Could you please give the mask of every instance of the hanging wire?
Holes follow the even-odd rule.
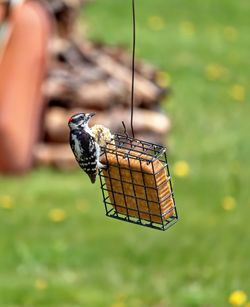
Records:
[[[126,126],[123,120],[122,123],[124,130],[124,134],[128,139],[129,137],[129,136],[127,132]]]
[[[131,98],[131,130],[133,138],[135,137],[133,124],[134,114],[134,95],[135,71],[135,58],[136,40],[136,23],[135,4],[135,0],[132,0],[132,5],[133,31],[133,35],[132,60],[132,79]]]

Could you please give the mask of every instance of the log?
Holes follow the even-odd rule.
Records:
[[[60,107],[51,107],[49,108],[48,108],[45,114],[44,124],[45,136],[45,140],[50,143],[68,143],[69,139],[69,133],[68,122],[71,116],[77,113],[82,113],[80,112],[89,113],[93,112],[93,110],[80,108],[76,108],[67,110],[67,109]]]
[[[59,145],[46,143],[42,143],[37,145],[34,151],[34,156],[35,164],[37,165],[49,167],[55,167],[62,170],[69,170],[73,169],[77,167],[77,164],[73,154],[68,144],[61,144]]]
[[[91,108],[95,110],[102,110],[107,109],[116,103],[124,104],[124,97],[128,97],[129,95],[126,88],[123,83],[115,79],[109,78],[106,81],[99,77],[107,77],[100,74],[96,71],[86,69],[86,66],[80,76],[60,69],[56,69],[50,72],[49,76],[44,85],[44,94],[47,100],[58,101],[58,102],[63,101],[62,106],[65,106],[64,101],[66,100],[70,101],[69,106],[76,107]]]
[[[131,69],[117,62],[109,56],[100,52],[101,51],[93,50],[89,53],[89,46],[85,50],[84,44],[81,48],[82,52],[92,60],[95,63],[107,73],[125,84],[128,88],[129,91],[131,87]],[[140,75],[141,74],[135,73],[135,98],[139,103],[143,101],[145,104],[149,104],[154,103],[159,100],[163,98],[165,90],[161,88],[154,83]]]
[[[105,82],[104,81],[100,81],[89,83],[84,84],[78,89],[77,94],[77,98],[76,105],[79,107],[89,108],[95,110],[106,110],[111,108],[115,104],[124,102],[124,96],[126,97],[128,94],[122,83],[116,80],[110,78],[110,79]]]
[[[124,46],[120,47],[111,47],[103,44],[100,48],[103,52],[110,56],[115,60],[119,62],[124,65],[130,69],[131,69],[132,63],[132,58],[128,51]],[[154,66],[150,64],[143,61],[137,59],[135,63],[135,70],[141,75],[145,78],[155,82],[158,70],[155,66]]]
[[[76,89],[74,84],[72,84],[65,79],[59,78],[48,78],[44,83],[42,88],[43,94],[46,100],[49,101],[57,100],[58,101],[62,101],[62,105],[64,105],[64,101],[70,101],[74,100],[76,93]],[[72,103],[69,103],[70,106],[72,106]]]
[[[161,113],[154,111],[135,108],[134,111],[134,131],[139,134],[140,132],[151,133],[149,132],[155,133],[160,135],[160,137],[165,135],[170,131],[171,125],[169,118],[165,115]],[[128,132],[132,133],[131,132],[130,127],[130,110],[121,108],[117,107],[119,108],[115,108],[109,112],[101,113],[97,114],[93,119],[92,123],[98,124],[102,124],[110,128],[113,133],[119,132],[123,132],[122,120],[126,124]]]
[[[85,106],[85,100],[88,107],[91,107],[90,94],[87,92],[93,93],[90,89],[92,85],[88,84],[92,82],[103,83],[102,85],[98,84],[97,87],[101,87],[100,96],[98,96],[98,91],[94,91],[93,97],[94,105],[98,102],[98,104],[103,105],[103,100],[117,100],[117,94],[119,94],[119,102],[125,105],[130,104],[131,80],[131,57],[125,52],[118,48],[110,48],[101,46],[87,42],[82,43],[66,41],[62,39],[57,39],[52,43],[51,51],[54,59],[53,66],[58,70],[50,72],[50,77],[61,78],[61,73],[63,79],[63,83],[69,83],[69,88],[74,84],[76,88],[82,87],[78,91],[83,94],[82,101],[80,98],[80,106]],[[135,105],[153,109],[155,105],[158,105],[158,101],[163,97],[166,90],[157,85],[155,78],[157,70],[150,65],[147,65],[142,62],[136,62],[135,89]],[[61,72],[59,64],[56,64],[55,58],[65,64],[65,69],[71,72],[71,78],[65,78]],[[112,94],[108,95],[110,84],[117,84],[113,87]],[[114,89],[116,94],[113,96]],[[64,84],[65,88],[68,85]]]
[[[86,91],[88,90],[88,86],[94,83],[94,82],[102,84],[107,86],[111,81],[107,80],[107,75],[103,74],[100,70],[90,66],[85,66],[81,70],[75,72],[57,67],[57,68],[50,70],[48,77],[44,85],[44,93],[47,98],[48,99],[52,100],[56,99],[61,100],[59,99],[65,100],[65,98],[72,100],[77,100],[78,95],[78,91],[82,91],[80,88],[86,85]]]
[[[46,112],[44,125],[45,129],[45,134],[46,138],[49,142],[60,143],[64,143],[68,142],[69,138],[69,133],[68,122],[69,116],[68,112],[65,111],[65,109],[58,107],[51,107],[53,108],[49,108],[47,112]]]
[[[68,142],[69,134],[69,130],[67,124],[70,117],[74,114],[81,112],[89,113],[92,110],[84,109],[77,109],[65,110],[67,109],[53,107],[48,110],[45,117],[45,129],[47,138],[50,142],[61,143]],[[149,134],[159,135],[159,139],[163,139],[170,130],[171,126],[169,118],[165,115],[158,112],[140,109],[136,108],[134,111],[134,130],[137,135],[144,134],[144,135]],[[127,130],[131,134],[130,125],[130,111],[119,107],[117,107],[109,111],[103,112],[99,112],[91,119],[90,126],[97,124],[101,124],[109,128],[112,133],[123,133],[124,131],[122,124],[122,121],[126,122]]]

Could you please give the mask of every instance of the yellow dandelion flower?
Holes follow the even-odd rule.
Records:
[[[174,175],[177,177],[187,177],[189,175],[190,169],[189,164],[185,161],[180,161],[176,162],[173,168]]]
[[[235,198],[234,198],[230,196],[226,196],[226,198],[225,196],[222,202],[222,205],[223,209],[227,211],[231,211],[235,209],[236,207],[236,202]]]
[[[2,195],[4,196],[0,196],[0,207],[4,209],[9,210],[13,208],[13,200],[11,196],[7,195]]]
[[[184,21],[179,24],[179,28],[181,32],[184,36],[189,36],[189,37],[194,35],[195,31],[195,27],[193,23],[189,21]]]
[[[167,72],[161,71],[157,73],[156,78],[157,84],[162,87],[168,87],[171,83],[171,77]]]
[[[207,78],[207,79],[212,81],[221,79],[226,76],[228,72],[227,69],[218,64],[210,64],[206,66],[205,70],[205,74]]]
[[[165,26],[165,22],[163,18],[159,16],[150,16],[148,19],[148,24],[149,28],[155,31],[159,31],[163,30]]]
[[[246,90],[244,86],[239,84],[236,84],[232,86],[229,92],[230,97],[236,101],[241,102],[243,102],[245,100],[246,96]]]
[[[238,37],[238,30],[235,28],[231,26],[228,26],[224,28],[223,31],[224,37],[229,41],[235,41]]]
[[[245,292],[240,290],[239,290],[232,292],[230,296],[229,297],[229,303],[234,306],[241,306],[246,303],[247,299],[247,296]]]
[[[67,216],[66,212],[62,209],[55,208],[55,209],[50,210],[49,212],[49,216],[50,220],[56,223],[63,222],[67,217]]]
[[[48,288],[48,284],[46,280],[42,279],[38,279],[35,281],[35,285],[34,285],[37,290],[44,290]]]

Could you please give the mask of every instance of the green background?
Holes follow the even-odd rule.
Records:
[[[55,306],[66,307],[87,306],[138,307],[143,306],[166,307],[199,306],[208,307],[227,306],[230,293],[235,290],[244,290],[250,297],[250,270],[249,266],[250,244],[249,217],[250,213],[249,182],[250,165],[249,122],[249,51],[250,45],[249,24],[250,2],[245,0],[191,0],[165,0],[143,1],[137,0],[137,56],[145,58],[167,72],[171,76],[172,98],[162,104],[172,120],[173,128],[168,143],[172,168],[178,160],[185,160],[191,169],[189,175],[183,178],[174,175],[174,185],[180,221],[166,233],[120,222],[105,217],[99,185],[92,185],[79,169],[70,173],[39,169],[24,177],[0,178],[0,197],[9,196],[14,203],[9,210],[0,207],[0,306],[6,307],[23,306]],[[88,36],[112,44],[121,44],[129,47],[131,43],[131,1],[117,0],[99,0],[88,6],[81,14],[84,24],[88,26]],[[55,208],[63,209],[67,217],[60,223],[53,223],[48,214]],[[222,205],[225,196],[233,197],[236,202],[235,210],[226,210]],[[149,21],[151,16],[158,16],[164,21],[162,29],[156,29]],[[235,86],[241,86],[240,96],[231,93]]]

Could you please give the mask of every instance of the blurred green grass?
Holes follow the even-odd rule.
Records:
[[[250,208],[249,189],[250,157],[249,132],[249,49],[250,45],[249,26],[250,3],[244,0],[209,0],[205,1],[158,0],[145,2],[137,1],[138,26],[137,55],[149,60],[171,75],[173,94],[171,100],[163,104],[174,124],[169,143],[171,165],[182,159],[190,166],[190,175],[183,178],[173,177],[178,208],[181,219],[179,223],[165,233],[115,221],[105,217],[98,185],[92,186],[80,170],[70,173],[66,173],[40,168],[24,178],[0,178],[0,195],[2,202],[0,209],[0,306],[8,307],[21,306],[110,306],[114,307],[167,306],[175,307],[188,306],[228,306],[228,298],[231,292],[238,289],[245,291],[250,298],[250,270],[249,266],[250,242],[249,220]],[[89,5],[82,15],[88,25],[90,37],[113,44],[119,43],[129,46],[131,42],[131,22],[130,1],[118,0],[105,0]],[[222,201],[225,196],[232,196],[236,201],[236,209],[229,211],[223,208]],[[156,32],[157,25],[152,16],[160,16],[160,25]],[[50,219],[51,214],[62,221],[57,223]],[[63,209],[62,214],[51,211],[56,208]]]

